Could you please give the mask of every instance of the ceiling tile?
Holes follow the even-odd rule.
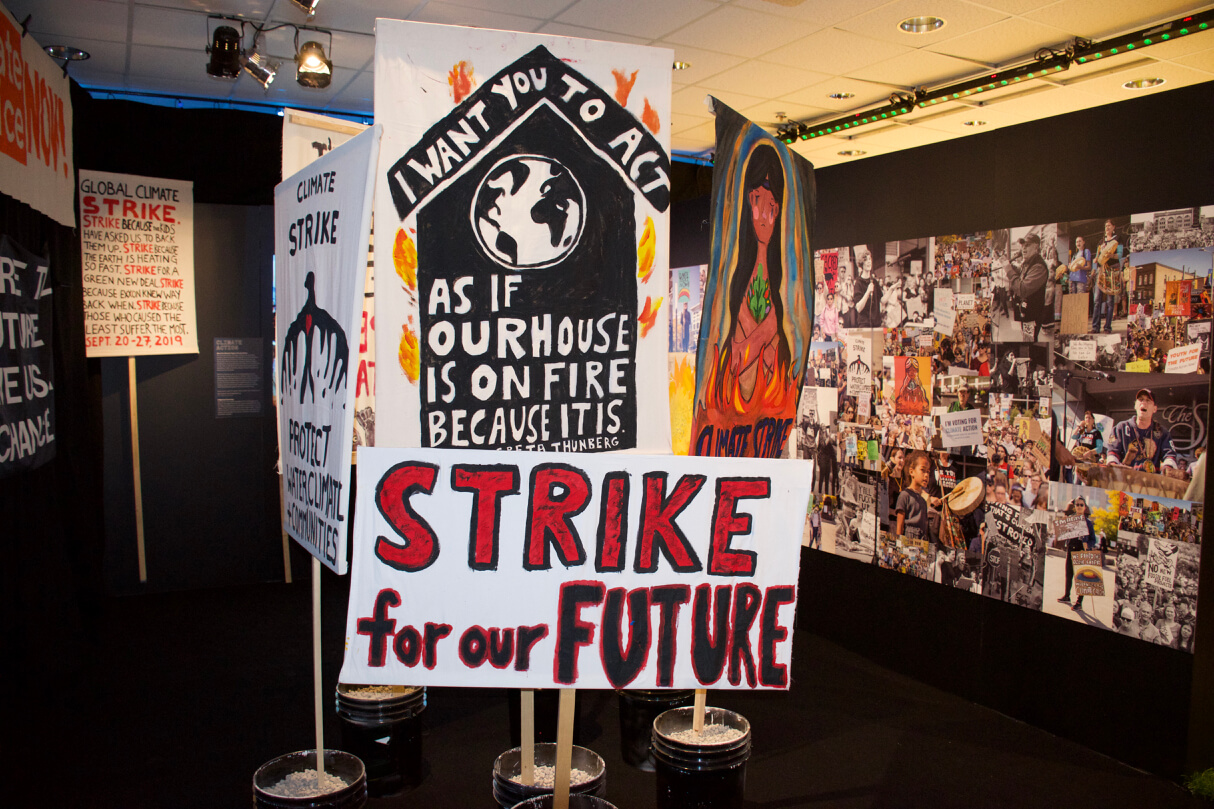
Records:
[[[1148,48],[1144,49],[1152,58],[1173,60],[1187,55],[1214,48],[1214,27],[1205,31],[1153,44]]]
[[[1201,70],[1210,73],[1214,73],[1214,49],[1203,51],[1177,59],[1177,63],[1197,70]]]
[[[865,149],[881,146],[894,150],[917,147],[949,139],[958,135],[950,132],[911,125],[888,127],[870,134],[862,132],[856,133],[852,142],[858,144],[856,148]]]
[[[124,74],[102,71],[81,70],[83,64],[69,69],[69,75],[91,93],[102,92],[106,90],[116,90],[120,91],[126,89],[126,79]]]
[[[815,107],[821,107],[836,113],[863,109],[886,104],[890,94],[897,88],[893,86],[867,82],[854,79],[838,77],[784,96],[780,99]],[[842,99],[829,98],[832,93],[851,93],[854,97]]]
[[[909,52],[911,48],[897,44],[861,36],[836,28],[827,28],[763,55],[764,61],[790,65],[834,75],[846,75],[857,69]]]
[[[7,0],[5,4],[14,19],[20,21],[31,15],[30,30],[41,45],[64,44],[75,44],[72,40],[78,38],[108,41],[125,42],[127,37],[128,15],[126,3],[104,2],[100,0]]]
[[[672,94],[672,113],[677,116],[684,115],[689,115],[693,117],[711,116],[711,112],[704,101],[707,96],[712,95],[734,109],[751,106],[762,101],[761,97],[730,92],[715,92],[701,86],[694,85]]]
[[[659,38],[717,9],[719,4],[705,0],[614,0],[607,2],[600,0],[581,0],[567,10],[557,15],[554,21],[605,31],[617,32],[639,37]]]
[[[207,56],[201,49],[191,50],[159,47],[148,45],[132,45],[130,49],[130,59],[129,74],[132,78],[155,77],[165,79],[179,78],[192,81],[196,80],[205,81],[210,78],[205,71],[208,60]]]
[[[79,80],[82,76],[102,73],[109,74],[121,74],[125,70],[127,47],[125,43],[84,39],[75,39],[72,44],[89,53],[90,59],[71,63],[68,69],[69,75]]]
[[[723,7],[663,38],[670,43],[701,46],[706,42],[715,42],[717,50],[745,57],[759,57],[766,53],[812,33],[815,27],[810,24],[728,6]]]
[[[1158,21],[1167,21],[1193,10],[1193,3],[1182,0],[1152,0],[1148,4],[1138,0],[1061,0],[1057,3],[1023,15],[1028,19],[1042,23],[1064,30],[1073,35],[1099,40],[1120,33],[1146,27]]]
[[[510,11],[529,17],[545,19],[552,18],[570,5],[570,0],[515,0],[506,4],[499,0],[459,0],[459,5],[485,10],[500,11],[507,5]]]
[[[830,26],[884,4],[889,0],[804,0],[794,5],[790,5],[785,2],[773,2],[769,0],[735,0],[733,5],[743,8],[795,19],[809,23],[819,28]]]
[[[981,5],[1015,15],[1022,15],[1029,12],[1057,2],[1057,0],[981,0]]]
[[[432,0],[411,15],[409,19],[424,22],[451,25],[456,25],[512,31],[532,32],[542,25],[542,20],[512,14],[484,11]]]
[[[1192,84],[1211,81],[1210,73],[1179,64],[1170,62],[1155,62],[1141,67],[1096,78],[1076,86],[1084,92],[1101,95],[1110,101],[1128,100],[1150,94],[1167,91]],[[1165,83],[1155,87],[1135,90],[1126,89],[1123,85],[1129,81],[1143,78],[1163,78]]]
[[[958,36],[928,47],[933,52],[997,66],[1022,63],[1032,59],[1043,43],[1049,43],[1061,49],[1072,39],[1065,31],[1038,23],[1015,18],[1008,18],[987,27]]]
[[[745,61],[743,57],[699,49],[684,45],[680,45],[667,42],[658,42],[657,45],[673,48],[676,60],[690,62],[692,67],[672,73],[681,85],[696,84],[711,76],[739,65]]]
[[[644,45],[651,42],[651,38],[636,37],[614,32],[601,31],[557,22],[549,22],[537,29],[537,33],[556,36],[564,36],[584,39]]]
[[[329,57],[333,60],[334,64],[339,66],[360,69],[371,65],[374,55],[374,35],[352,34],[340,31],[334,31],[332,38],[332,49],[328,50],[327,37],[318,39],[327,50]],[[301,42],[306,39],[301,32]]]
[[[930,14],[945,19],[945,25],[936,31],[920,34],[906,33],[898,27],[901,21],[911,17],[925,15],[924,0],[897,0],[841,23],[837,27],[859,34],[916,48],[922,48],[992,24],[1007,17],[1006,13],[984,8],[957,0],[930,0]]]
[[[754,93],[758,91],[769,97],[782,96],[808,86],[819,83],[831,77],[827,74],[769,63],[754,60],[750,60],[734,68],[724,71],[701,82],[701,85],[715,91],[730,91],[740,93]]]
[[[715,149],[715,120],[710,120],[694,127],[671,135],[671,148],[675,150],[698,153],[704,151]]]
[[[919,87],[928,87],[949,81],[974,75],[984,68],[972,62],[923,50],[917,50],[853,72],[850,77],[908,88]]]
[[[341,2],[337,0],[325,0],[318,8],[317,12],[308,24],[324,27],[364,33],[373,33],[375,18],[410,19],[414,11],[424,4],[422,0],[358,0],[354,2]],[[280,0],[274,10],[274,18],[300,23],[304,22],[304,15],[291,6],[290,0]]]

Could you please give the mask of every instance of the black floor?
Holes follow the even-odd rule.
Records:
[[[19,770],[0,802],[4,806],[210,808],[251,806],[251,775],[260,764],[281,754],[313,746],[309,581],[110,599],[99,605],[95,633],[74,658],[83,660],[71,688],[39,694],[24,683],[11,694],[23,719],[6,732],[3,757]],[[798,807],[1206,807],[1177,785],[888,671],[804,631],[795,633],[792,691],[783,694],[709,691],[709,703],[744,713],[752,724],[754,745],[747,772],[747,809]],[[506,691],[430,688],[425,716],[426,779],[418,789],[401,797],[371,801],[370,807],[492,807],[491,768],[496,756],[511,746]],[[580,737],[607,762],[607,797],[621,809],[654,807],[654,775],[625,766],[620,752],[617,696],[613,692],[587,691],[580,694]],[[324,598],[326,741],[338,747],[339,729],[331,698],[340,663],[345,606],[344,581],[326,575]]]

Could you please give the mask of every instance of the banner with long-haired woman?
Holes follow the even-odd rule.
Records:
[[[712,243],[696,363],[696,382],[690,454],[710,456],[780,457],[793,424],[812,334],[814,265],[811,245],[814,219],[815,189],[812,165],[740,115],[715,100],[717,146],[713,182]]]

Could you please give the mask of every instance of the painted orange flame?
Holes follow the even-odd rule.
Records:
[[[638,261],[638,270],[637,275],[642,283],[647,283],[652,272],[656,253],[656,235],[653,221],[651,217],[647,217],[637,249]]]
[[[404,326],[398,352],[398,359],[402,369],[411,383],[416,383],[420,373],[420,355],[417,337],[409,327]]]
[[[770,375],[761,369],[756,380],[756,387],[748,401],[743,395],[738,379],[727,371],[723,362],[718,360],[711,364],[703,384],[703,402],[695,407],[689,444],[694,447],[698,435],[709,424],[719,431],[728,431],[739,425],[753,425],[764,419],[795,419],[799,381],[792,378],[785,362],[778,363],[774,374]],[[703,454],[716,455],[716,446],[710,444]],[[752,444],[747,454],[754,455],[754,449]],[[719,378],[723,379],[719,392],[717,382]]]
[[[640,337],[645,338],[656,323],[656,317],[665,297],[658,297],[656,304],[653,302],[651,296],[647,296],[641,313],[638,317],[638,322],[641,327]]]
[[[694,354],[683,357],[671,357],[669,390],[672,448],[675,455],[687,455],[690,444],[691,426],[695,388],[695,377]]]
[[[623,107],[627,106],[629,96],[638,75],[638,71],[633,71],[630,78],[625,76],[627,72],[613,68],[612,72],[616,83],[615,98],[619,104]]]
[[[469,95],[475,83],[473,66],[462,60],[454,65],[448,76],[448,82],[452,89],[452,95],[454,103],[458,104]]]
[[[655,134],[660,130],[660,119],[657,111],[652,108],[649,102],[648,97],[644,101],[644,108],[641,121]]]
[[[418,258],[415,244],[404,228],[399,228],[396,234],[393,249],[393,261],[397,273],[409,290],[416,290],[417,284],[417,268]]]

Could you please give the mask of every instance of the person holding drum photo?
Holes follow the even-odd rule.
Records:
[[[1153,392],[1146,387],[1138,391],[1135,398],[1135,417],[1115,424],[1111,438],[1107,445],[1106,461],[1108,465],[1130,468],[1183,480],[1188,478],[1186,472],[1179,467],[1179,455],[1173,447],[1169,430],[1153,419],[1157,409]]]

